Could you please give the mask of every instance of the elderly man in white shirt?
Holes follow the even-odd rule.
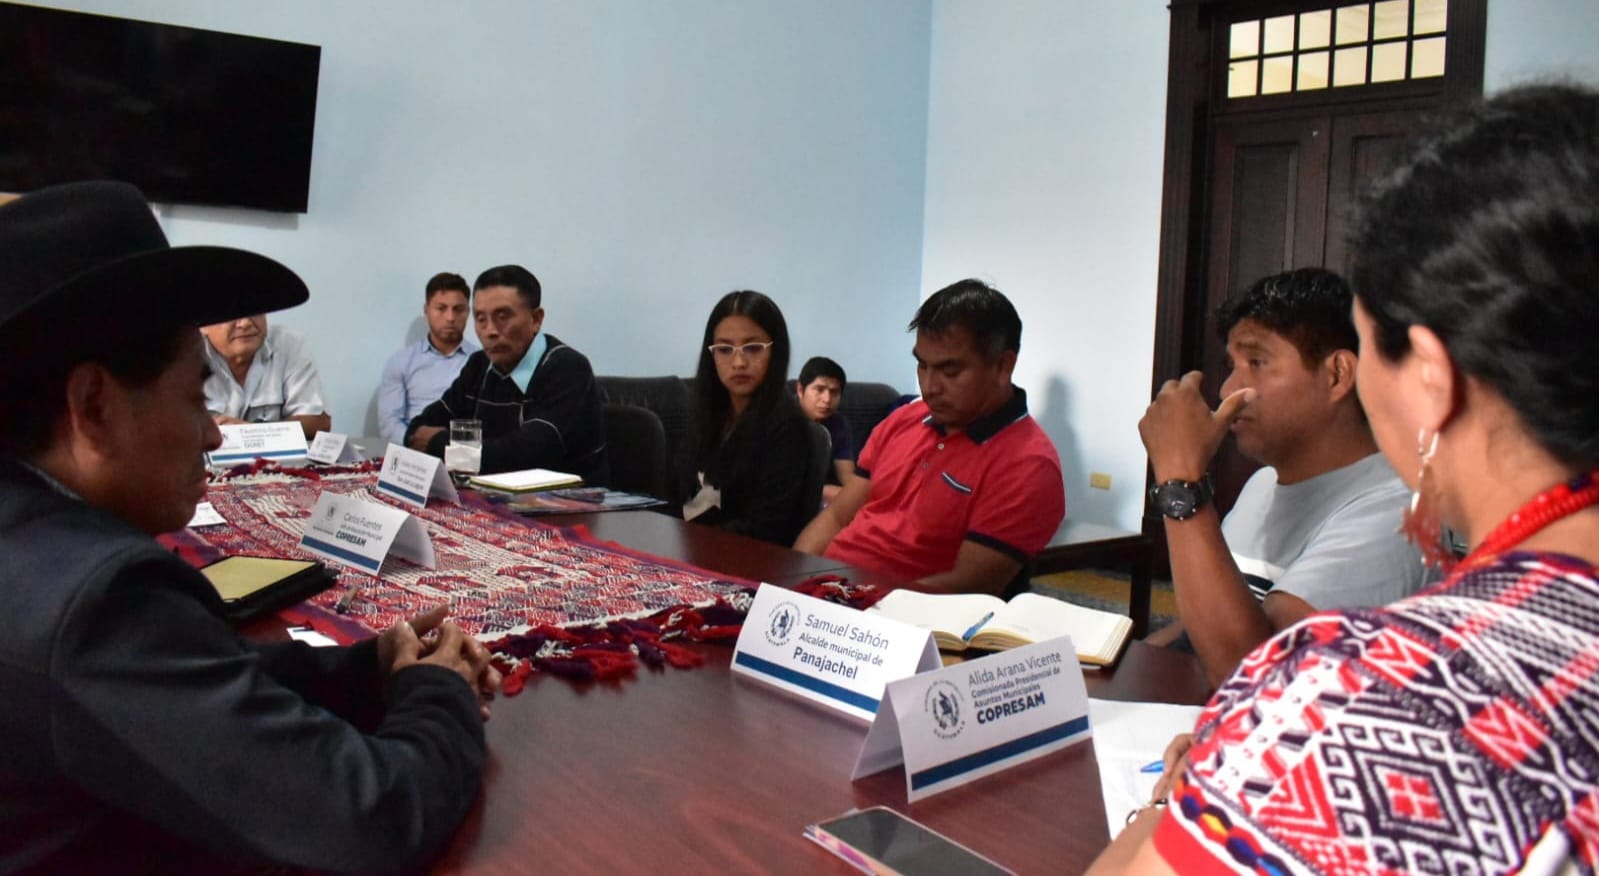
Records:
[[[212,372],[204,383],[206,406],[217,423],[299,421],[307,438],[331,428],[331,418],[326,412],[317,370],[301,336],[279,326],[268,327],[265,315],[253,315],[200,328],[207,341],[204,351]]]

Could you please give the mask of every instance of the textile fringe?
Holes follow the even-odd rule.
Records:
[[[486,642],[503,677],[502,695],[514,696],[521,692],[532,673],[542,672],[574,682],[615,681],[634,675],[641,663],[653,670],[694,668],[704,664],[704,657],[679,642],[732,644],[737,639],[754,597],[754,589],[745,589],[705,607],[682,605],[660,611],[646,618],[567,628],[547,626]],[[858,609],[865,609],[882,598],[888,590],[871,585],[853,584],[838,575],[818,575],[796,584],[793,591]]]

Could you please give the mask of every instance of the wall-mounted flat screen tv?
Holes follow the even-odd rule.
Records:
[[[58,182],[101,178],[131,181],[154,202],[238,206],[285,212],[307,211],[320,55],[319,46],[0,2],[0,191],[24,192]]]

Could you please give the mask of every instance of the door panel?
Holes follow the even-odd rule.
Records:
[[[1328,118],[1324,115],[1291,119],[1229,119],[1217,124],[1214,181],[1211,200],[1210,251],[1202,361],[1206,396],[1215,402],[1225,375],[1225,345],[1216,334],[1212,315],[1218,305],[1259,278],[1297,267],[1321,265],[1325,252],[1328,172]],[[1228,440],[1210,469],[1220,512],[1230,509],[1245,480],[1259,465],[1239,455]]]
[[[1383,172],[1403,147],[1408,137],[1424,126],[1426,115],[1418,110],[1395,110],[1391,111],[1336,116],[1332,119],[1325,264],[1347,278],[1350,267],[1350,254],[1347,247],[1348,222],[1359,194]]]

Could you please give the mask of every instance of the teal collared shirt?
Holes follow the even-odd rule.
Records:
[[[522,358],[507,376],[521,389],[524,395],[528,392],[537,366],[543,357],[548,346],[547,337],[541,330],[536,336],[529,348]]]

